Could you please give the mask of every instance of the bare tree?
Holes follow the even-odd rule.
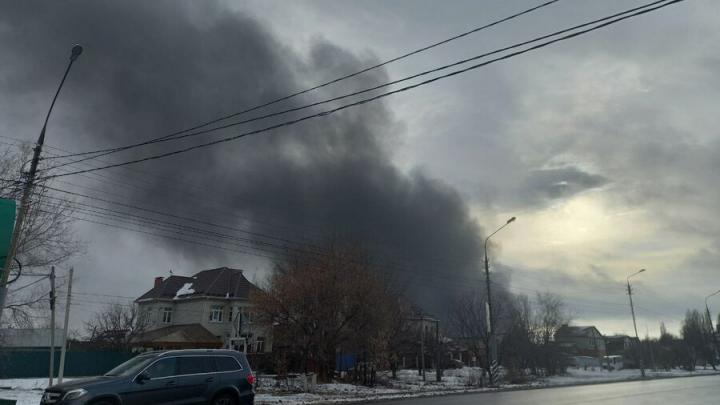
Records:
[[[696,310],[688,310],[682,324],[681,333],[683,339],[690,351],[690,359],[689,364],[691,370],[695,368],[699,360],[703,360],[703,364],[712,359],[713,354],[712,345],[712,338],[709,332],[710,328],[706,317]]]
[[[31,283],[19,272],[46,272],[49,265],[58,265],[82,251],[84,245],[78,241],[72,227],[72,214],[74,209],[70,201],[53,197],[45,186],[47,181],[40,180],[34,188],[27,216],[22,228],[17,248],[16,259],[22,265],[11,269],[13,273],[9,280],[14,281],[10,287],[6,309],[10,316],[2,317],[3,322],[11,327],[33,327],[38,323],[34,321],[43,312],[42,297],[48,294],[48,289],[23,288]],[[8,148],[0,154],[0,198],[19,200],[22,190],[22,170],[30,158],[31,151],[29,147],[24,147],[17,151]]]
[[[95,343],[100,346],[117,350],[129,350],[132,340],[143,332],[146,325],[135,305],[128,305],[116,303],[109,305],[100,311],[95,313],[91,319],[85,322],[85,330],[88,337],[88,341]]]
[[[448,315],[449,329],[454,339],[465,346],[476,359],[486,358],[486,348],[489,343],[489,336],[487,330],[486,294],[484,289],[479,289],[467,293],[458,297],[453,304]],[[504,288],[496,288],[493,293],[493,315],[495,332],[501,339],[506,333],[510,324],[510,316],[513,306],[513,296]],[[485,360],[484,367],[489,366]]]
[[[364,254],[357,249],[332,243],[320,254],[304,253],[278,264],[265,289],[255,292],[251,297],[260,322],[273,327],[274,347],[287,347],[291,353],[296,353],[304,371],[315,370],[323,380],[331,379],[335,369],[336,354],[341,350],[362,354],[366,358],[378,362],[382,357],[380,353],[386,351],[391,319],[387,308],[394,303],[389,284],[379,278]]]
[[[565,367],[565,361],[559,349],[554,343],[553,339],[556,332],[561,326],[570,322],[571,317],[561,297],[555,294],[546,292],[537,294],[532,322],[533,338],[538,346],[540,365],[546,373],[552,375],[563,371]]]

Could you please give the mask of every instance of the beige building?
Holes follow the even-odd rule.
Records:
[[[220,268],[202,271],[192,276],[172,276],[165,278],[157,277],[152,288],[135,301],[138,306],[143,333],[133,340],[136,346],[147,349],[211,348],[227,348],[247,352],[267,352],[271,350],[269,338],[264,330],[253,323],[249,298],[250,292],[258,288],[245,278],[241,269]]]

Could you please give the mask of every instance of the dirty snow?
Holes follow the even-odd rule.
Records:
[[[22,379],[0,379],[0,399],[7,399],[16,400],[18,405],[35,405],[39,404],[41,399],[43,390],[48,386],[48,378],[26,378]],[[64,378],[63,382],[74,380],[75,378]]]

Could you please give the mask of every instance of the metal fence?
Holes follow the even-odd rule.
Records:
[[[0,378],[16,378],[47,377],[49,369],[49,350],[0,350]],[[101,375],[135,355],[129,352],[109,351],[76,351],[70,350],[66,352],[65,376],[88,376]],[[60,353],[56,350],[54,363],[56,368],[54,375],[57,376],[58,372]]]

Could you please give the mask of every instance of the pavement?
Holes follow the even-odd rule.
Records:
[[[378,404],[407,405],[436,405],[439,401],[444,405],[532,405],[536,404],[559,405],[589,404],[618,405],[672,405],[677,404],[692,405],[720,403],[720,375],[689,378],[677,378],[565,387],[499,392],[459,395],[436,398],[421,398],[374,402]]]

